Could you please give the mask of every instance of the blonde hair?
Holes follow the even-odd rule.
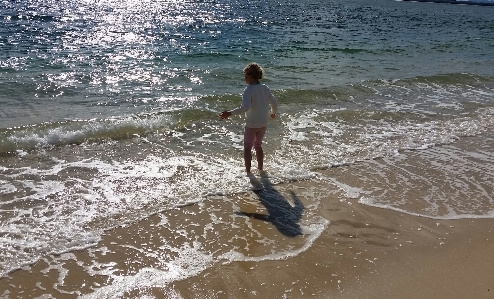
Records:
[[[263,78],[264,71],[260,65],[255,62],[251,62],[253,63],[249,63],[243,70],[244,75],[247,75],[253,78],[253,79],[258,80]]]

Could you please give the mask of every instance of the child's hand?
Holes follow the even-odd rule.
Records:
[[[276,115],[276,113],[275,115],[274,113],[269,116],[273,119],[275,119]]]
[[[231,116],[231,112],[229,111],[224,111],[218,116],[222,119],[226,119]]]

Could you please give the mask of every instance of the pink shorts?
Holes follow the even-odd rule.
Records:
[[[256,148],[261,147],[263,138],[265,134],[267,128],[266,127],[258,128],[253,128],[245,127],[244,136],[244,148],[247,149],[252,149],[252,147]]]

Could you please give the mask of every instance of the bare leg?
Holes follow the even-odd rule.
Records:
[[[251,166],[252,154],[251,149],[244,148],[244,160],[246,171],[249,174],[251,171]]]
[[[258,168],[261,172],[263,169],[263,165],[264,155],[262,147],[257,147],[256,149],[255,147],[256,153],[256,157],[258,165]]]

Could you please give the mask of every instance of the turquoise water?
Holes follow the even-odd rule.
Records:
[[[132,222],[153,213],[202,200],[207,196],[244,192],[251,188],[243,173],[242,148],[242,118],[220,121],[217,113],[238,106],[244,86],[242,68],[251,61],[259,62],[267,72],[264,82],[272,89],[280,104],[279,117],[270,123],[265,145],[266,165],[274,184],[317,177],[318,170],[376,158],[393,156],[403,150],[432,148],[489,131],[494,122],[494,8],[488,7],[406,2],[386,0],[280,1],[74,1],[5,1],[0,4],[0,224],[0,274],[4,274],[51,252],[61,252],[94,244],[103,230],[125,222]],[[485,208],[450,202],[442,199],[427,204],[444,206],[424,215],[428,217],[491,216]],[[394,204],[386,199],[386,207],[404,211],[399,201]]]

